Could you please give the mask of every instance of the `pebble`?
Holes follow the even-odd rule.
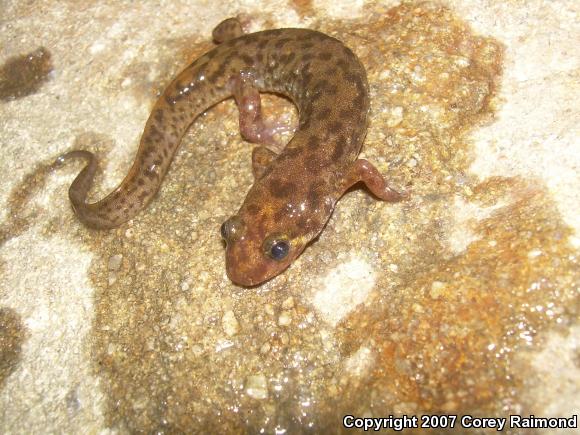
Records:
[[[280,315],[278,321],[279,326],[288,326],[291,324],[292,320],[292,315],[290,311],[283,311]]]
[[[289,335],[286,333],[281,333],[280,336],[280,342],[284,345],[288,345],[289,341]]]
[[[403,118],[403,107],[399,106],[397,106],[390,109],[389,117],[387,120],[387,126],[392,128],[398,125],[402,122]]]
[[[111,256],[108,261],[108,269],[111,270],[116,271],[120,269],[122,262],[123,257],[120,253],[115,255]]]
[[[288,310],[294,307],[294,301],[293,297],[289,296],[284,302],[283,300],[282,307],[283,309]]]
[[[442,296],[445,290],[446,284],[446,283],[439,281],[434,281],[431,286],[430,292],[429,293],[432,299],[437,299]]]
[[[319,333],[321,340],[323,348],[326,351],[331,351],[334,347],[334,342],[331,335],[329,331],[324,330],[320,330]]]
[[[222,326],[224,331],[226,335],[230,337],[236,334],[239,330],[239,324],[235,316],[234,312],[230,310],[226,312],[222,318]]]
[[[268,396],[267,382],[266,378],[262,373],[257,375],[252,375],[247,377],[246,382],[246,393],[251,397],[255,399],[266,399]]]
[[[274,310],[271,304],[265,304],[264,306],[264,310],[268,315],[273,316],[275,314],[274,311]]]
[[[199,345],[196,344],[191,347],[191,353],[196,357],[198,357],[202,355],[203,353],[203,348]]]
[[[419,314],[420,314],[424,313],[424,309],[421,305],[417,303],[413,303],[412,308],[413,311]]]

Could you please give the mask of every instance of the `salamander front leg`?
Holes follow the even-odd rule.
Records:
[[[343,181],[343,187],[344,191],[359,182],[363,182],[370,191],[381,200],[392,202],[396,202],[408,197],[408,193],[401,193],[389,186],[387,182],[374,165],[364,159],[358,159],[353,164]]]

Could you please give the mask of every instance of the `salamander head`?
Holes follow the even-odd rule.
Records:
[[[236,284],[249,287],[260,284],[274,277],[283,271],[300,255],[308,241],[304,242],[304,237],[290,237],[282,225],[273,225],[272,221],[249,219],[241,209],[240,213],[230,218],[221,225],[221,234],[227,245],[226,250],[226,270],[229,278]]]
[[[226,250],[226,268],[228,276],[234,283],[244,286],[254,286],[264,282],[281,273],[301,254],[305,247],[323,228],[328,216],[319,216],[318,209],[310,209],[306,202],[295,203],[289,202],[275,204],[263,201],[246,201],[237,214],[225,221],[221,227],[221,234],[227,245]]]

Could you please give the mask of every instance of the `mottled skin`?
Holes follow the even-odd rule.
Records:
[[[338,40],[318,32],[305,29],[278,29],[243,35],[238,20],[230,19],[220,23],[212,35],[221,44],[188,66],[168,87],[155,105],[147,122],[134,164],[121,184],[103,200],[90,204],[85,202],[96,168],[95,156],[85,151],[74,151],[61,157],[60,162],[69,157],[84,157],[90,161],[70,187],[69,194],[75,213],[85,225],[97,228],[115,227],[132,218],[150,202],[158,190],[183,135],[195,118],[209,107],[233,95],[240,110],[240,127],[242,135],[250,141],[270,145],[257,147],[252,156],[255,181],[237,214],[223,224],[222,234],[226,241],[226,269],[231,280],[239,285],[252,286],[264,282],[286,269],[325,226],[337,201],[349,187],[361,180],[380,199],[393,201],[401,198],[400,194],[390,188],[375,168],[367,160],[357,160],[366,131],[369,103],[366,73],[356,56]],[[299,110],[299,126],[290,142],[281,150],[274,146],[271,132],[261,118],[259,92],[274,92],[289,96]]]

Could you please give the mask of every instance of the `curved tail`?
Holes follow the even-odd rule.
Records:
[[[149,204],[158,190],[184,134],[196,117],[209,107],[230,96],[232,92],[226,87],[217,89],[206,80],[206,75],[217,67],[209,62],[213,57],[219,57],[218,47],[189,66],[170,84],[156,103],[146,124],[134,162],[128,174],[118,187],[103,199],[94,203],[87,203],[86,198],[97,169],[96,157],[91,153],[83,150],[72,151],[58,158],[55,164],[60,164],[71,158],[84,158],[88,163],[69,187],[69,197],[76,215],[87,226],[100,229],[116,227],[129,220]]]

